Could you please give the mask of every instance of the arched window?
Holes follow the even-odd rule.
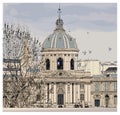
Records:
[[[114,104],[117,105],[117,95],[115,95],[114,98]]]
[[[105,104],[107,108],[109,105],[109,95],[105,95]]]
[[[37,94],[36,99],[36,101],[40,101],[40,96],[41,95]]]
[[[63,59],[62,58],[58,58],[57,61],[57,68],[58,70],[63,69]]]
[[[74,61],[75,60],[71,59],[70,64],[70,69],[73,70],[74,70]]]
[[[46,59],[46,70],[50,70],[50,60],[48,59]]]

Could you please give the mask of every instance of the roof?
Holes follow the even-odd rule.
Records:
[[[45,49],[53,48],[68,49],[72,49],[70,48],[74,49],[73,48],[77,49],[77,47],[76,40],[68,34],[67,34],[63,28],[63,20],[59,17],[56,21],[56,28],[53,33],[54,34],[51,34],[47,37],[43,43],[42,48]]]
[[[117,72],[117,67],[110,67],[104,72]]]

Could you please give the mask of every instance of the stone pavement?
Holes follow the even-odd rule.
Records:
[[[4,107],[3,112],[117,112],[117,108],[5,108]]]

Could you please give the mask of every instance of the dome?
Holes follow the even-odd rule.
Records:
[[[56,21],[56,28],[53,33],[54,34],[50,34],[43,43],[42,46],[43,49],[57,48],[64,49],[68,49],[73,48],[77,49],[77,47],[76,40],[68,34],[67,34],[63,28],[63,21],[60,17],[60,15]]]

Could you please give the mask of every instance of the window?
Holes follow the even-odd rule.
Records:
[[[100,105],[100,100],[99,99],[95,99],[95,101],[94,102],[96,107],[99,107]]]
[[[70,64],[70,69],[73,70],[74,70],[74,61],[75,60],[71,59]]]
[[[58,58],[57,63],[57,68],[58,70],[63,69],[63,59],[62,58]]]
[[[107,108],[109,105],[109,95],[105,95],[105,104]]]
[[[80,100],[84,100],[84,94],[80,94]]]
[[[36,98],[36,101],[40,101],[40,95],[38,94]]]
[[[104,83],[105,91],[109,91],[110,86],[110,82],[106,82]]]
[[[64,103],[64,95],[62,94],[58,94],[58,105],[63,105]]]
[[[80,89],[84,89],[84,83],[81,83],[80,85]]]
[[[117,82],[114,82],[114,91],[117,91]]]
[[[50,63],[49,59],[46,59],[46,70],[50,70]]]
[[[100,87],[100,83],[99,82],[95,82],[95,91],[99,91]]]
[[[114,104],[117,105],[117,95],[115,95],[114,98]]]

